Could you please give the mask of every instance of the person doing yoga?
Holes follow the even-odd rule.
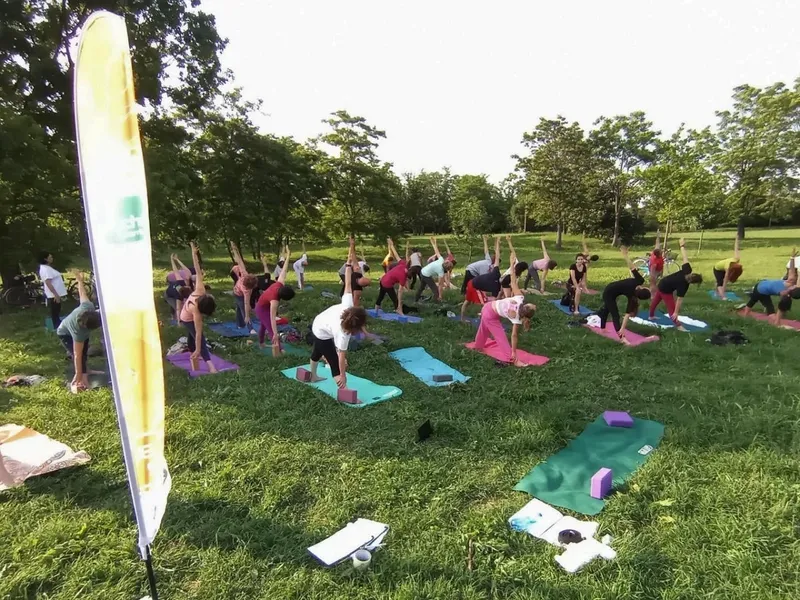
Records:
[[[408,276],[410,279],[409,289],[413,290],[421,273],[423,256],[417,247],[412,247],[409,262]]]
[[[743,272],[743,268],[740,262],[740,242],[738,234],[735,239],[734,248],[734,257],[721,260],[714,265],[713,272],[716,282],[716,289],[718,297],[723,300],[726,300],[726,290],[728,283],[732,283],[736,282]]]
[[[667,309],[669,317],[679,329],[684,329],[678,319],[683,300],[691,284],[700,284],[703,280],[702,275],[698,273],[693,273],[688,257],[685,245],[685,241],[682,237],[679,242],[682,255],[682,265],[680,271],[663,277],[657,284],[656,292],[652,297],[649,309],[649,319],[654,321],[656,309],[663,299]]]
[[[91,332],[101,326],[101,315],[89,298],[85,290],[83,273],[76,271],[72,271],[77,282],[80,305],[62,320],[56,330],[58,336],[68,355],[72,356],[75,373],[69,388],[75,393],[89,389],[88,373],[88,361],[89,341]]]
[[[655,296],[658,289],[658,284],[663,275],[664,267],[664,258],[660,244],[660,232],[657,232],[654,249],[650,252],[648,260],[649,282],[652,297]],[[685,265],[688,261],[684,261]]]
[[[544,239],[541,239],[541,246],[543,254],[543,258],[531,262],[528,271],[523,287],[527,289],[531,279],[533,279],[535,288],[539,293],[545,293],[545,283],[549,272],[557,267],[557,262],[551,259],[546,248]],[[541,278],[539,274],[541,271]]]
[[[469,264],[466,268],[464,278],[462,282],[461,291],[462,296],[466,294],[467,286],[468,282],[474,278],[490,272],[493,267],[493,261],[488,250],[488,238],[485,234],[483,237],[484,255],[484,259]]]
[[[602,295],[603,305],[596,313],[600,318],[600,328],[605,329],[608,318],[611,314],[614,328],[623,344],[630,345],[625,335],[629,318],[637,315],[639,308],[639,301],[651,298],[650,290],[645,286],[643,277],[630,260],[627,247],[622,246],[620,250],[630,270],[632,277],[610,283],[604,289]],[[624,318],[621,323],[617,300],[621,296],[627,300]]]
[[[501,274],[499,266],[501,258],[500,253],[500,237],[495,237],[494,261],[489,271],[472,278],[467,282],[465,298],[461,308],[461,320],[464,321],[466,309],[469,304],[477,304],[483,306],[486,302],[488,297],[495,299],[501,295]]]
[[[376,311],[382,310],[382,301],[387,295],[392,302],[396,313],[403,316],[402,296],[407,283],[408,265],[409,255],[410,257],[408,242],[406,244],[406,248],[405,259],[401,260],[392,239],[388,238],[388,247],[394,258],[395,266],[382,276],[379,283],[380,288],[375,307]],[[394,290],[397,285],[397,291]]]
[[[178,322],[184,301],[188,298],[191,293],[192,274],[186,268],[179,268],[179,260],[176,253],[172,253],[171,258],[172,270],[167,279],[168,283],[165,293],[165,298],[167,302],[173,310],[173,316]]]
[[[527,332],[530,328],[530,320],[536,310],[536,305],[531,303],[525,303],[523,295],[518,286],[516,273],[513,269],[510,274],[512,292],[510,297],[488,302],[482,306],[480,322],[474,344],[475,349],[485,348],[490,338],[494,340],[501,353],[502,359],[517,366],[524,366],[517,358],[519,328],[522,324]],[[508,319],[512,324],[511,340],[510,345],[502,323],[502,318]],[[517,256],[511,251],[510,263],[514,264]]]
[[[511,285],[511,272],[513,271],[517,279],[526,271],[528,270],[528,263],[516,261],[516,253],[512,244],[511,236],[507,234],[506,239],[509,246],[511,255],[515,256],[515,261],[512,261],[511,265],[503,275],[501,281],[502,295],[507,298],[513,296],[513,291]]]
[[[197,372],[200,356],[206,363],[210,373],[217,373],[216,369],[212,362],[206,340],[203,334],[203,326],[204,318],[213,315],[216,305],[214,297],[206,292],[203,273],[200,266],[197,246],[191,242],[191,248],[196,277],[194,292],[184,302],[180,316],[181,325],[186,328],[188,346],[191,353],[190,361],[192,370]]]
[[[256,276],[249,274],[236,244],[232,241],[230,244],[232,254],[236,263],[236,271],[237,277],[234,284],[233,291],[233,295],[236,305],[236,322],[238,328],[251,327],[251,304],[250,300],[253,290],[258,286],[258,280]]]
[[[311,381],[316,382],[325,379],[317,375],[318,363],[324,357],[339,388],[345,388],[347,381],[346,375],[347,365],[346,356],[351,336],[360,333],[365,327],[367,320],[367,314],[363,307],[354,307],[351,286],[352,267],[348,265],[345,275],[345,292],[341,303],[330,307],[315,317],[311,329],[313,340],[313,347],[310,361]],[[351,237],[350,242],[349,263],[353,264],[356,259],[354,241]]]
[[[436,238],[431,237],[430,241],[435,253],[436,259],[422,268],[420,273],[421,277],[421,284],[416,293],[416,300],[418,303],[426,286],[432,291],[433,298],[436,302],[440,302],[445,281],[445,275],[452,270],[453,263],[442,257],[439,251]],[[438,281],[433,281],[435,276]]]
[[[582,242],[584,262],[584,273],[581,282],[581,290],[585,293],[589,293],[588,282],[588,278],[589,268],[592,262],[595,262],[599,260],[599,255],[595,254],[590,254],[585,234],[582,237]],[[577,305],[579,305],[578,301]]]
[[[586,275],[588,259],[582,254],[577,254],[574,263],[569,266],[569,277],[566,283],[566,291],[561,300],[561,305],[568,306],[571,313],[576,316],[580,315],[580,303],[581,295],[585,289],[585,285],[583,281]]]
[[[308,266],[308,258],[304,241],[303,240],[302,245],[303,252],[300,258],[294,262],[293,267],[298,283],[298,289],[302,291],[305,287],[305,267]]]
[[[764,307],[770,323],[779,327],[786,313],[791,309],[793,299],[800,300],[800,288],[798,288],[798,273],[795,259],[797,255],[797,250],[793,248],[791,266],[786,279],[763,280],[758,282],[754,287],[748,302],[743,310],[743,315],[749,315],[756,303],[761,303]],[[771,296],[779,296],[777,313]]]
[[[273,356],[277,356],[283,353],[280,343],[280,338],[277,327],[277,315],[279,307],[281,301],[290,301],[295,295],[294,289],[285,283],[289,262],[290,252],[287,245],[283,258],[283,266],[275,282],[270,285],[260,296],[255,307],[255,312],[259,322],[258,340],[261,348],[265,348],[265,334],[269,335],[272,345]]]
[[[371,284],[371,280],[364,275],[371,270],[362,253],[361,260],[352,266],[351,281],[351,286],[354,302],[354,306],[361,306],[362,291]],[[339,296],[342,297],[345,292],[345,274],[349,261],[346,261],[342,266],[338,272],[342,284]]]

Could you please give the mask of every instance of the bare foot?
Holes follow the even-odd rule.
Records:
[[[581,315],[580,311],[573,311],[572,314],[574,316],[581,316]]]
[[[211,361],[210,363],[210,361],[206,363],[209,371],[209,373],[214,374],[218,372],[218,371]]]
[[[525,363],[524,363],[518,359],[513,364],[517,367],[524,367],[526,366]]]
[[[649,315],[648,320],[652,321],[656,321],[657,320],[655,316],[650,316]]]
[[[402,309],[399,309],[395,311],[398,315],[403,316],[404,316]]]
[[[623,345],[630,346],[631,346],[631,342],[624,337],[622,337],[621,339],[620,337],[620,341]]]
[[[314,383],[318,382],[323,381],[326,379],[324,378],[316,375],[312,375],[310,381],[310,382]]]

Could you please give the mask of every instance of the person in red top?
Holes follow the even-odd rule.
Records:
[[[295,295],[295,291],[291,286],[285,285],[286,274],[288,269],[290,252],[288,246],[285,249],[282,269],[276,281],[269,286],[260,296],[255,307],[255,311],[260,324],[258,335],[260,348],[265,348],[265,333],[269,334],[273,350],[273,356],[279,356],[283,351],[280,345],[280,339],[277,329],[277,314],[280,301],[290,301]]]
[[[650,284],[651,296],[655,296],[658,291],[658,284],[663,274],[664,266],[664,257],[660,245],[660,234],[658,231],[654,249],[650,254],[648,266]]]
[[[408,241],[406,244],[406,258],[401,261],[391,237],[388,241],[389,250],[397,264],[391,269],[381,278],[379,283],[380,289],[378,298],[375,307],[376,310],[381,310],[382,301],[387,295],[393,303],[396,312],[401,315],[403,314],[402,303],[402,295],[407,283],[409,252]],[[395,292],[395,286],[398,286],[398,293]]]
[[[231,250],[238,267],[236,271],[238,275],[233,288],[234,298],[236,302],[236,323],[239,328],[249,327],[251,323],[250,312],[250,297],[258,282],[257,277],[248,273],[244,262],[238,248],[234,242],[231,242]]]

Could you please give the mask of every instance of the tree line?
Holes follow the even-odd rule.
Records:
[[[734,89],[732,107],[717,113],[716,127],[697,130],[682,127],[669,137],[656,130],[643,112],[598,119],[588,131],[560,116],[541,119],[532,131],[523,133],[514,171],[497,185],[481,174],[455,174],[446,169],[397,175],[390,164],[378,158],[379,145],[387,133],[360,117],[339,109],[323,121],[318,137],[304,141],[264,133],[253,123],[262,103],[246,101],[219,60],[227,42],[219,36],[213,16],[202,11],[197,0],[162,0],[158,2],[30,0],[3,4],[0,60],[0,269],[5,277],[21,261],[27,264],[41,247],[65,255],[84,253],[85,235],[74,140],[71,82],[74,68],[70,48],[85,17],[100,7],[124,16],[128,25],[138,102],[145,108],[140,116],[153,236],[158,245],[184,245],[194,239],[213,244],[232,239],[255,253],[272,250],[288,239],[329,240],[351,235],[380,239],[404,234],[453,233],[468,239],[481,233],[542,228],[585,233],[620,243],[632,241],[654,223],[700,228],[736,223],[744,236],[744,225],[762,220],[785,223],[798,218],[798,174],[800,170],[800,78],[790,87],[779,83],[762,89],[746,85]]]

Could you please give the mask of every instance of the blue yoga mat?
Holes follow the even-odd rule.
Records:
[[[390,353],[391,357],[398,361],[403,368],[429,386],[434,387],[448,386],[456,382],[467,382],[470,378],[433,357],[423,347],[413,347],[398,350]],[[452,381],[438,382],[433,380],[433,375],[452,375]]]
[[[251,327],[238,328],[235,322],[213,323],[208,325],[208,328],[219,335],[229,338],[244,337],[249,337],[252,329],[258,330],[259,322],[255,319],[251,319]]]
[[[377,311],[374,309],[369,309],[365,312],[371,317],[387,321],[399,321],[404,318],[407,319],[407,323],[417,323],[422,322],[423,319],[419,317],[407,315],[404,317],[394,312]]]
[[[651,322],[663,327],[671,328],[675,328],[675,325],[671,319],[665,314],[660,311],[656,311],[655,315],[655,319]],[[681,324],[688,332],[706,331],[710,327],[706,324],[703,328],[698,326],[682,322]],[[649,313],[646,309],[638,313],[637,317],[643,320],[649,320]],[[679,315],[679,322],[681,318]]]
[[[726,301],[741,301],[741,298],[735,293],[730,291],[726,291]],[[708,290],[708,294],[711,298],[715,300],[722,301],[719,297],[716,290]]]
[[[572,315],[572,313],[569,309],[569,306],[565,306],[561,304],[560,300],[550,300],[549,302],[565,314]],[[593,311],[583,306],[579,306],[579,311],[581,315],[585,316],[589,315],[593,313]]]
[[[350,408],[361,408],[397,397],[402,396],[402,390],[396,387],[379,385],[369,380],[347,373],[347,388],[356,390],[361,404],[342,404]],[[317,374],[325,379],[321,382],[302,384],[313,387],[335,399],[338,397],[338,388],[327,365],[319,364]],[[280,371],[284,376],[296,381],[297,367]]]

